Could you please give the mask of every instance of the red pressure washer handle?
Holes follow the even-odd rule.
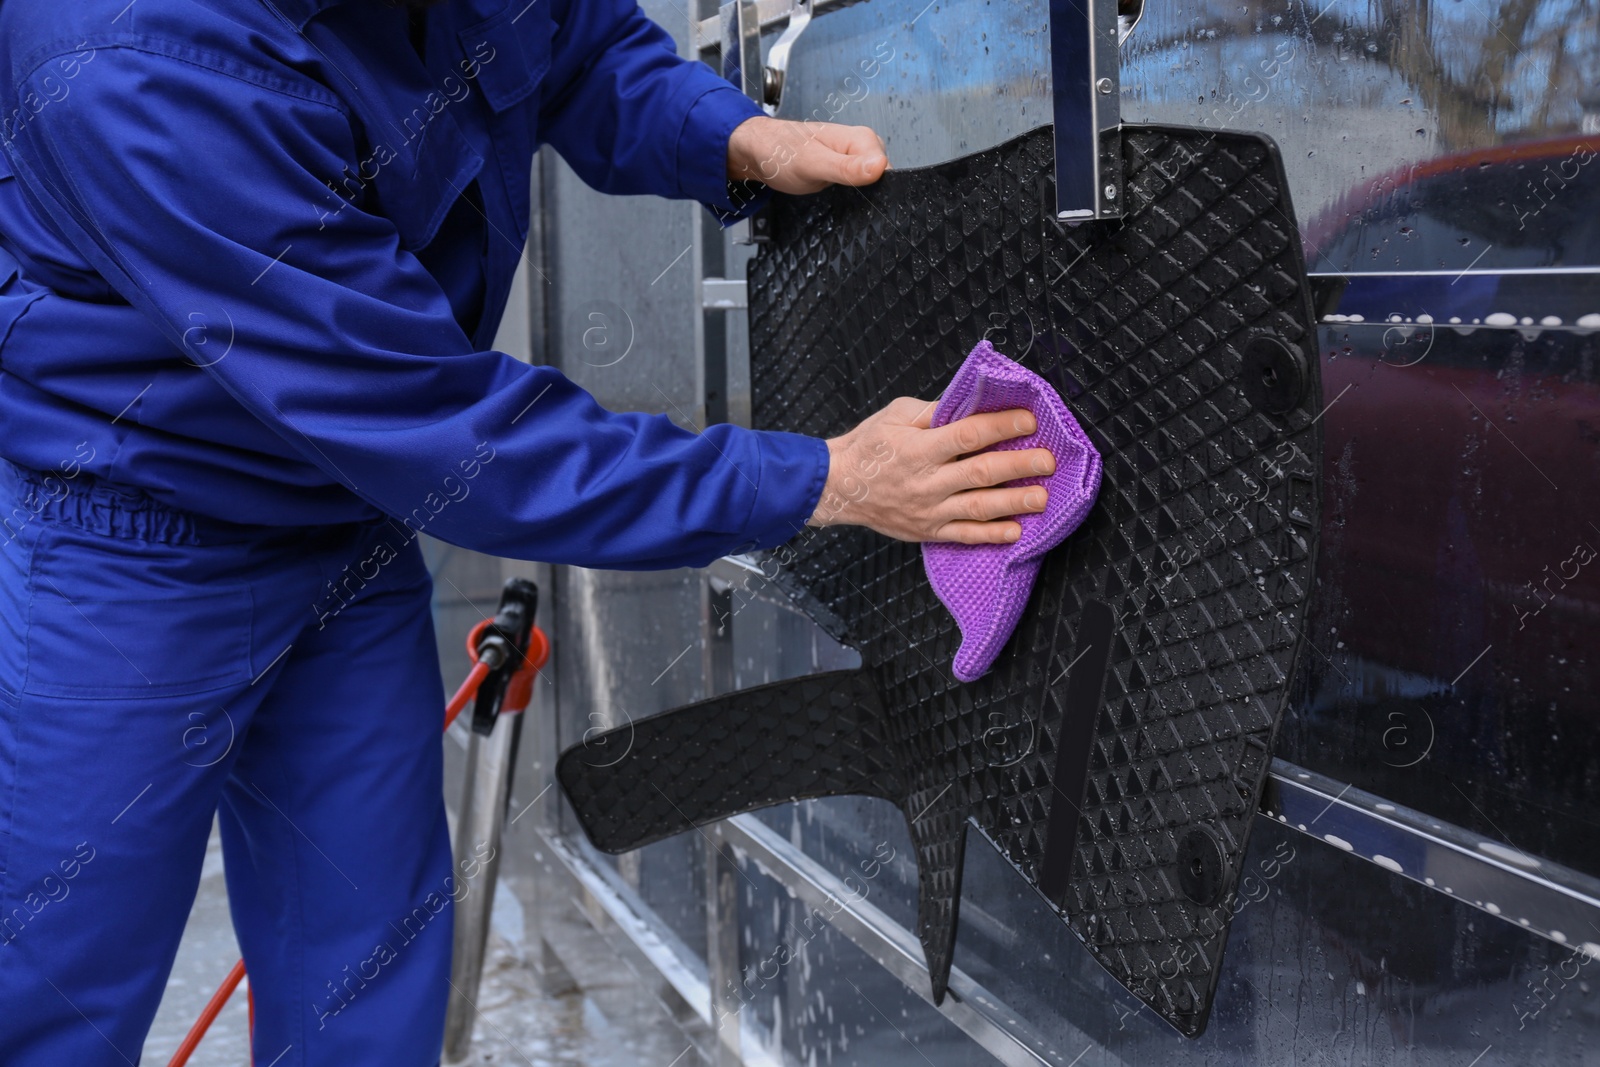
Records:
[[[531,628],[528,649],[523,659],[523,664],[511,676],[502,700],[501,714],[524,711],[530,701],[535,676],[548,662],[551,650],[550,641],[542,629],[536,625]],[[493,619],[485,619],[473,627],[466,640],[467,655],[475,662],[474,669],[446,707],[445,730],[449,727],[460,712],[476,697],[479,686],[491,671],[491,665],[477,658],[481,638],[494,623]]]
[[[534,678],[548,662],[551,652],[549,637],[535,624],[530,630],[528,647],[523,656],[523,663],[512,676],[502,701],[502,713],[511,713],[525,710],[530,700]],[[476,660],[481,635],[491,626],[494,620],[483,620],[470,631],[467,641],[468,654]]]
[[[473,709],[471,727],[474,733],[483,736],[492,734],[513,676],[526,666],[533,643],[532,632],[538,605],[538,590],[536,584],[526,578],[512,577],[503,586],[497,611],[488,626],[476,629],[468,651],[476,662],[488,662],[491,672],[481,683]]]

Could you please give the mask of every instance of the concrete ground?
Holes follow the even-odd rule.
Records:
[[[543,1067],[631,1067],[660,1060],[656,1067],[692,1067],[700,1062],[698,1055],[687,1049],[675,1066],[661,1050],[676,1047],[678,1036],[667,1018],[641,1009],[638,997],[627,997],[628,1010],[619,1012],[613,1004],[617,991],[591,987],[591,994],[546,995],[522,954],[522,906],[503,884],[497,895],[490,951],[478,1000],[480,1015],[475,1029],[472,1065]],[[201,885],[164,998],[144,1050],[144,1064],[164,1067],[207,1001],[239,955],[228,914],[219,840],[214,833],[209,845]],[[250,1063],[245,998],[242,986],[213,1026],[190,1063],[191,1067],[245,1067]],[[271,1050],[263,1050],[255,1067],[272,1067]],[[599,1007],[602,1002],[612,1008],[610,1017]]]

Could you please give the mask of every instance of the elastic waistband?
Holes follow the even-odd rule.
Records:
[[[109,482],[82,471],[75,473],[36,471],[0,459],[0,478],[8,497],[0,511],[0,539],[13,540],[28,523],[39,521],[68,525],[101,536],[174,544],[200,545],[248,541],[278,530],[268,527],[242,526],[164,505],[141,489]]]

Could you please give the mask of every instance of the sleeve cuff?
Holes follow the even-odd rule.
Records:
[[[818,506],[829,473],[830,456],[826,443],[821,439],[779,431],[759,431],[755,433],[759,460],[759,473],[754,503],[746,527],[750,549],[768,549],[784,543],[801,531]]]
[[[735,128],[748,119],[766,114],[762,108],[729,84],[722,84],[709,89],[698,97],[686,113],[678,141],[677,156],[680,196],[704,203],[724,226],[753,214],[762,207],[770,196],[770,190],[762,183],[750,181],[734,182],[727,179],[728,142]]]

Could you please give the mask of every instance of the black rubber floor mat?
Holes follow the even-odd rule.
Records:
[[[1302,253],[1280,160],[1266,138],[1169,127],[1125,127],[1127,218],[1067,228],[1054,222],[1051,132],[1044,128],[991,151],[930,169],[891,172],[879,185],[778,201],[773,210],[773,244],[751,265],[750,304],[756,425],[831,437],[898,395],[935,398],[979,337],[1051,379],[1105,458],[1101,495],[1087,523],[1047,558],[1023,620],[993,670],[973,684],[957,683],[949,668],[960,634],[928,585],[918,549],[856,528],[810,531],[774,554],[786,581],[819,623],[862,653],[863,670],[780,683],[692,705],[637,724],[627,756],[614,762],[592,744],[564,754],[558,774],[597,845],[618,852],[703,822],[788,799],[849,792],[888,797],[905,810],[920,864],[919,928],[936,998],[944,996],[953,950],[966,828],[970,819],[1063,918],[1113,976],[1185,1035],[1202,1033],[1211,1008],[1251,823],[1268,770],[1271,745],[1300,653],[1319,522],[1320,388]]]

